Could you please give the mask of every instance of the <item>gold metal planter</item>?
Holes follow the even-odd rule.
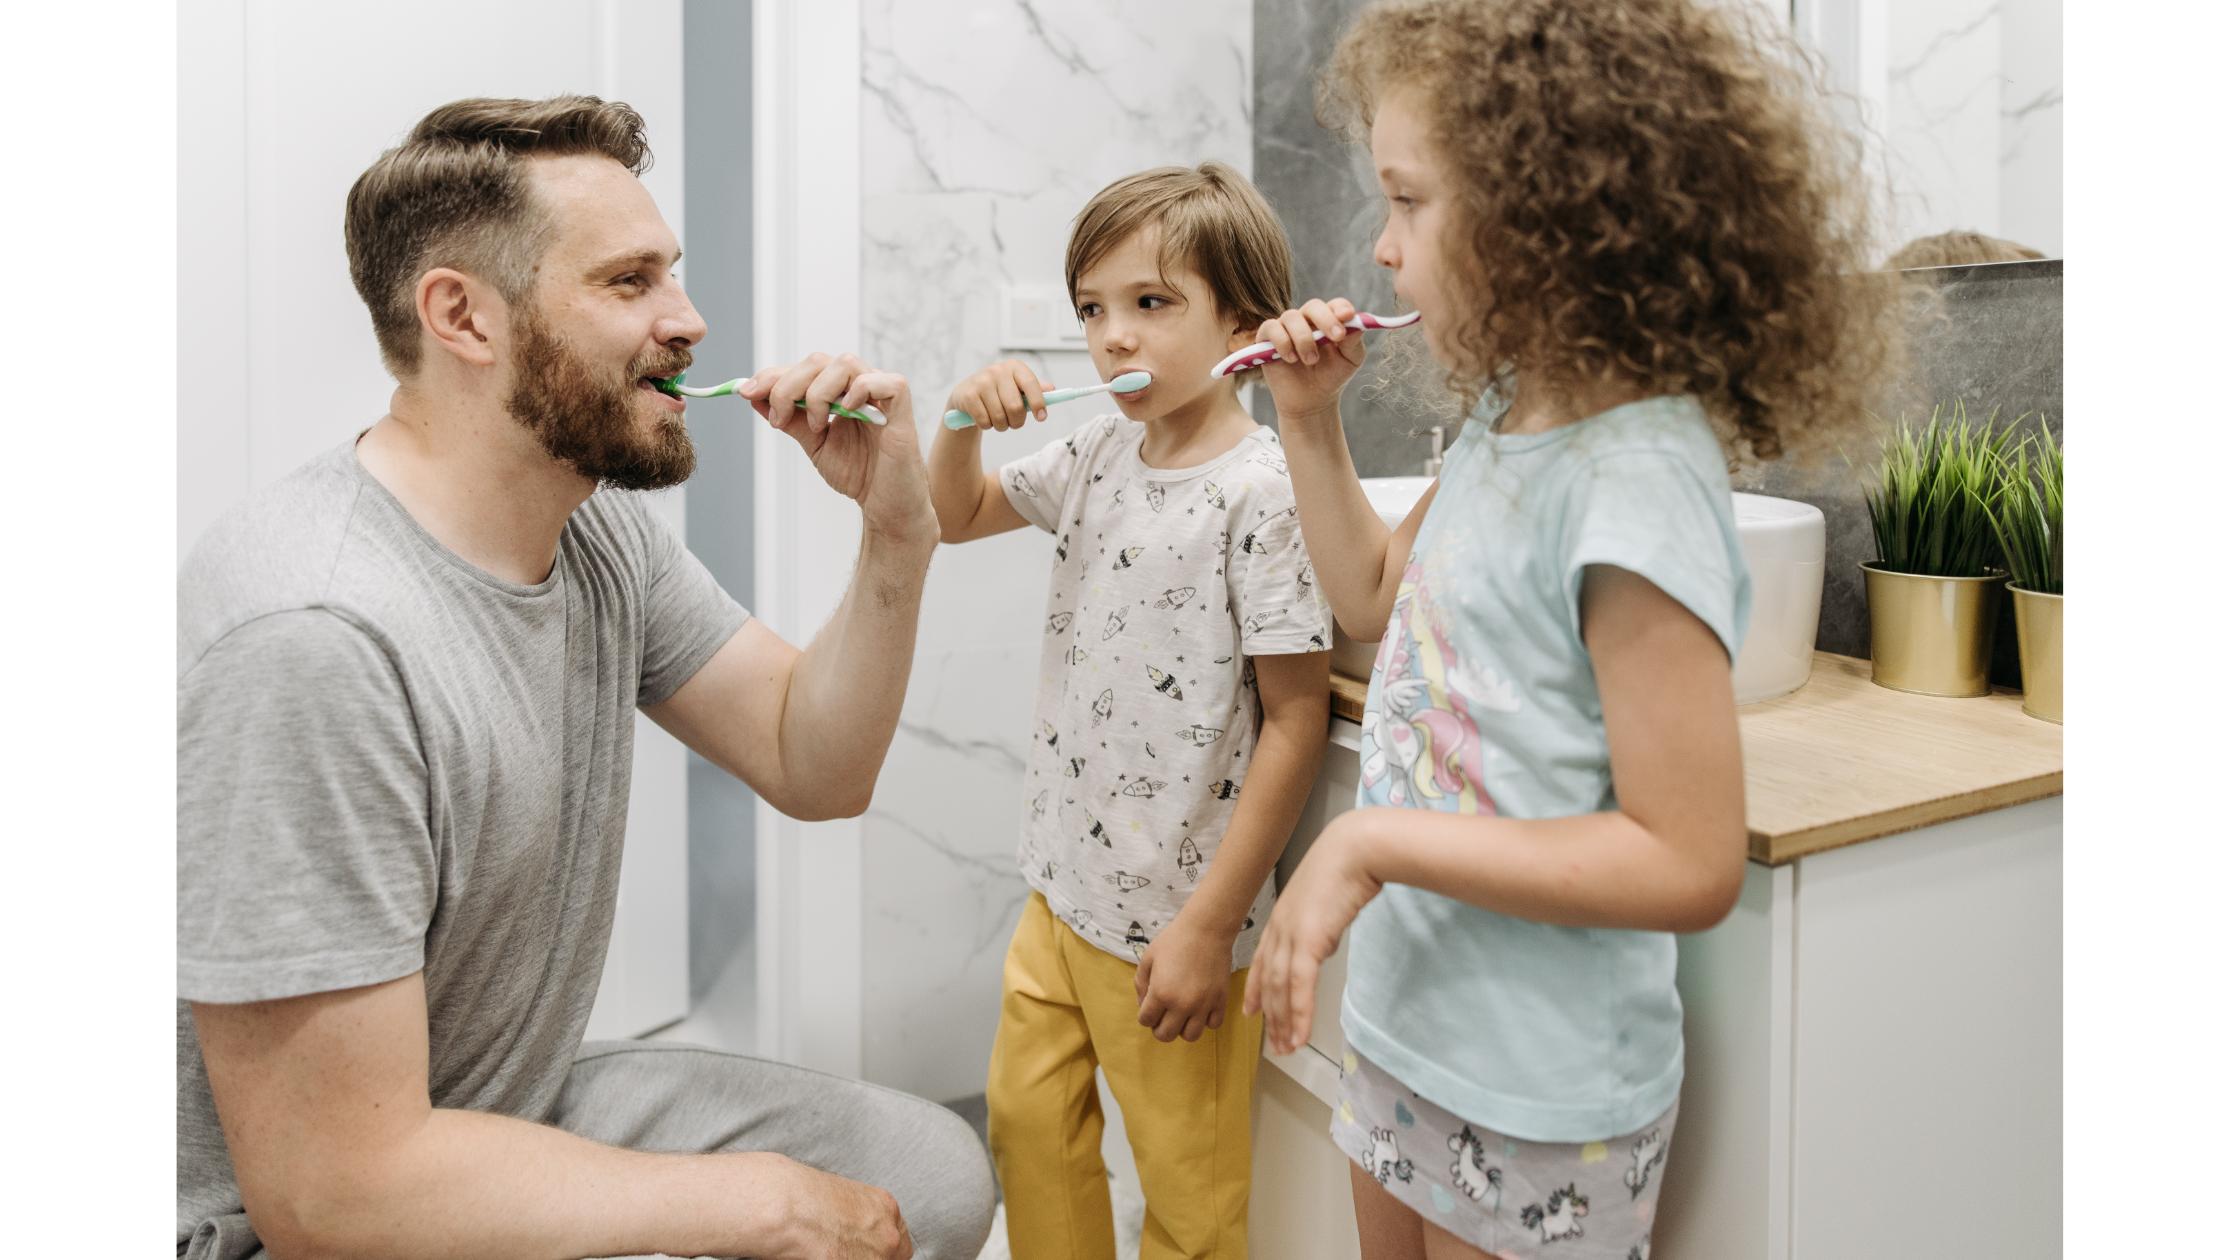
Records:
[[[1942,577],[1886,571],[1871,562],[1860,565],[1866,577],[1871,639],[1872,680],[1894,690],[1937,696],[1977,696],[1987,694],[1994,631],[1997,624],[1995,598],[2006,577],[2003,573],[1974,578]]]
[[[2062,595],[2024,590],[2010,582],[2007,587],[2013,593],[2024,696],[2022,710],[2032,716],[2057,724],[2063,723],[2063,666]]]

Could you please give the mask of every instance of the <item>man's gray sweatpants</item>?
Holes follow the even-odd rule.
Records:
[[[895,1197],[923,1260],[972,1260],[989,1237],[996,1192],[989,1156],[972,1127],[945,1108],[905,1093],[797,1067],[678,1044],[622,1041],[586,1043],[572,1068],[550,1121],[560,1128],[609,1145],[658,1152],[770,1151],[828,1172],[885,1189]],[[212,1244],[209,1255],[244,1254],[227,1246],[227,1236],[247,1245],[251,1260],[264,1260],[243,1216],[237,1214],[206,1226],[194,1242]]]
[[[989,1236],[996,1200],[991,1160],[971,1125],[941,1106],[902,1092],[783,1064],[676,1044],[626,1041],[587,1043],[570,1073],[551,1121],[563,1129],[609,1145],[665,1152],[770,1151],[833,1174],[885,1189],[895,1197],[922,1260],[973,1260]]]

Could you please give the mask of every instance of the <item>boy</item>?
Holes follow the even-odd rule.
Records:
[[[1042,381],[1016,360],[995,364],[958,385],[949,402],[977,425],[938,434],[929,467],[943,542],[964,542],[1032,524],[1057,536],[1018,860],[1032,890],[1006,957],[1004,998],[988,1083],[989,1122],[1014,1256],[1112,1256],[1114,1245],[1093,1070],[1100,1065],[1123,1112],[1145,1194],[1144,1255],[1243,1257],[1250,1172],[1250,1104],[1262,1023],[1241,1013],[1245,971],[1272,898],[1271,867],[1293,829],[1327,737],[1330,615],[1307,561],[1281,447],[1209,370],[1287,304],[1291,257],[1268,203],[1234,169],[1214,163],[1141,172],[1106,187],[1078,216],[1065,273],[1100,379],[1142,369],[1155,378],[1145,390],[1114,396],[1122,409],[990,474],[979,459],[980,432],[1045,418]]]

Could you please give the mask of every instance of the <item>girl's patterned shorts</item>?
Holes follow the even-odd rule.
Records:
[[[1499,1257],[1560,1256],[1572,1260],[1645,1260],[1678,1103],[1640,1131],[1584,1143],[1552,1143],[1518,1140],[1465,1121],[1422,1098],[1348,1046],[1341,1065],[1340,1104],[1332,1114],[1331,1137],[1345,1155],[1415,1213],[1475,1247]]]

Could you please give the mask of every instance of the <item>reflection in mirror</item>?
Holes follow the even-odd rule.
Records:
[[[1896,268],[2021,261],[2062,256],[2062,21],[2061,0],[1797,0],[1799,29],[1809,26],[1808,9],[1847,8],[1866,31],[1879,24],[1885,33],[1879,49],[1870,37],[1856,41],[1859,94],[1872,131],[1881,137],[1890,185],[1889,266]]]

